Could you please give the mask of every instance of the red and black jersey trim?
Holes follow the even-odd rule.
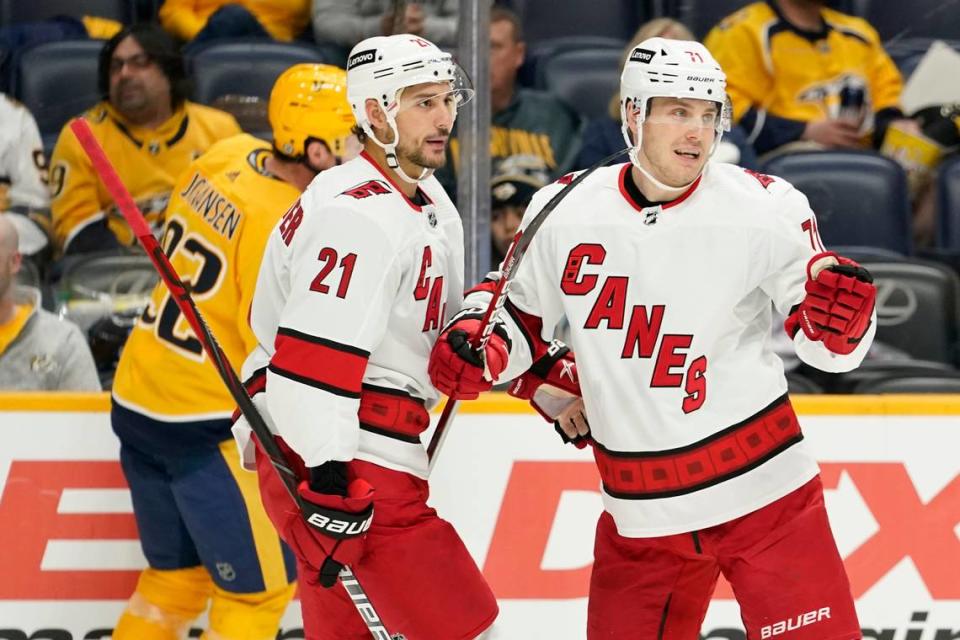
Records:
[[[640,211],[655,206],[660,206],[664,210],[677,206],[690,197],[697,188],[702,180],[702,174],[690,185],[688,189],[673,200],[662,202],[649,201],[642,193],[632,179],[630,171],[633,165],[627,162],[621,170],[618,182],[620,192],[623,197],[635,210]]]
[[[247,380],[242,383],[249,397],[252,398],[259,393],[266,389],[266,374],[267,368],[263,367],[254,371],[252,375]],[[239,407],[232,413],[231,422],[234,423],[239,419],[241,412]]]
[[[273,373],[298,382],[347,398],[360,398],[362,379],[370,353],[362,349],[316,336],[312,336],[286,327],[282,327],[278,329],[275,341],[275,351],[268,368]]]
[[[693,444],[674,449],[652,452],[623,452],[610,450],[595,440],[593,445],[594,455],[606,493],[615,498],[637,500],[667,498],[695,492],[749,472],[801,441],[803,436],[789,399],[785,394],[751,417]]]
[[[372,433],[413,444],[421,444],[420,435],[429,425],[429,414],[425,407],[425,401],[398,389],[378,386],[364,383],[362,387],[358,414],[360,429]]]
[[[423,206],[433,204],[432,199],[418,185],[416,194],[417,202],[406,196],[401,187],[397,183],[365,150],[359,154],[370,163],[388,182],[401,197],[406,201],[409,206],[417,212],[421,212]]]
[[[541,356],[545,354],[550,345],[549,343],[543,340],[542,335],[543,319],[538,316],[524,312],[519,309],[508,299],[505,303],[504,308],[519,328],[521,334],[528,345],[529,349],[534,361],[538,360]]]

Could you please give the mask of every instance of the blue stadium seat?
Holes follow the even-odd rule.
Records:
[[[567,52],[588,50],[592,51],[607,50],[614,50],[621,54],[628,41],[620,39],[598,36],[570,36],[546,40],[528,45],[524,62],[518,71],[518,83],[523,86],[545,89],[544,69],[547,63],[557,56]],[[618,60],[615,66],[620,66]]]
[[[885,248],[908,256],[912,251],[910,224],[911,217],[905,172],[897,162],[875,153],[863,151],[815,151],[788,154],[777,157],[765,164],[765,172],[785,179],[806,195],[817,217],[820,233],[825,245],[864,245]]]
[[[864,265],[873,276],[877,289],[877,307],[878,325],[876,339],[905,352],[913,358],[957,365],[957,350],[960,328],[960,279],[950,268],[932,262],[913,260],[911,261],[869,263]]]
[[[919,393],[930,394],[955,394],[960,393],[960,372],[951,372],[951,373],[932,375],[906,375],[895,373],[872,380],[865,381],[857,385],[854,392],[858,394],[915,394]]]
[[[525,40],[530,43],[558,37],[592,35],[628,41],[640,25],[653,16],[646,3],[635,0],[605,0],[599,3],[574,0],[559,2],[555,0],[515,0],[512,6],[522,21]]]
[[[36,46],[20,55],[17,67],[14,94],[34,115],[41,133],[45,150],[51,150],[57,136],[65,123],[99,101],[100,97],[97,87],[97,72],[99,55],[104,42],[93,40],[53,42]]]
[[[619,62],[622,52],[617,49],[599,49],[593,50],[567,51],[547,60],[544,66],[544,76],[546,89],[568,104],[572,108],[586,118],[591,119],[604,116],[607,112],[611,96],[619,90]]]
[[[960,253],[960,157],[956,157],[947,161],[940,167],[937,188],[938,212],[938,246],[946,250]]]
[[[922,37],[932,38],[956,39],[960,34],[960,11],[955,3],[942,0],[912,0],[908,2],[893,2],[889,0],[859,0],[866,5],[862,14],[876,29],[883,41]]]
[[[287,68],[298,63],[326,63],[324,56],[314,48],[302,45],[275,42],[266,40],[237,40],[233,41],[217,41],[189,56],[188,66],[194,81],[194,100],[209,105],[219,97],[226,95],[254,96],[268,100],[270,91],[277,77]]]
[[[127,0],[0,0],[0,24],[10,24],[18,22],[29,22],[45,20],[57,16],[68,16],[78,18],[87,15],[113,19],[126,24],[132,22],[135,15],[133,1]]]

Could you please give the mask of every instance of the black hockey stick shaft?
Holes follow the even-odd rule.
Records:
[[[529,223],[515,235],[500,269],[501,275],[477,330],[470,338],[471,346],[483,357],[485,348],[495,327],[495,322],[506,302],[510,285],[515,278],[520,264],[537,231],[549,215],[570,192],[598,168],[605,166],[630,151],[629,147],[608,156],[575,177],[548,201]],[[448,399],[427,448],[428,459],[432,469],[437,452],[446,436],[447,427],[459,404],[456,400]]]
[[[261,415],[258,411],[196,306],[187,287],[182,282],[128,191],[84,118],[75,118],[69,125],[120,211],[144,249],[180,310],[188,322],[257,438],[294,502],[301,505],[297,488],[300,479],[292,469]],[[340,573],[341,581],[374,638],[378,640],[397,640],[403,636],[391,636],[383,625],[354,574],[347,566]]]

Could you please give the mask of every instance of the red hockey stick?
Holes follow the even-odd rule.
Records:
[[[536,232],[548,216],[565,197],[590,174],[629,151],[629,147],[608,156],[578,175],[547,202],[526,227],[517,232],[509,248],[500,270],[501,275],[476,332],[470,339],[471,345],[482,357],[495,325],[495,321],[499,315],[506,301],[510,286],[516,275],[519,266]],[[434,466],[437,452],[447,435],[447,427],[459,404],[458,400],[448,399],[427,448],[427,452],[430,468]]]
[[[170,292],[172,297],[188,322],[253,431],[294,501],[299,505],[300,499],[297,490],[299,479],[291,468],[261,415],[254,405],[209,328],[203,319],[190,294],[152,233],[149,226],[93,134],[85,118],[75,118],[69,125],[113,199]],[[343,585],[375,640],[404,640],[402,634],[391,635],[386,629],[352,570],[344,565],[339,575]]]

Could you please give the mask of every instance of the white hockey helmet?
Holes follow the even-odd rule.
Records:
[[[670,187],[657,181],[641,167],[637,156],[642,145],[642,125],[646,117],[650,100],[655,97],[668,97],[684,99],[697,99],[715,102],[720,106],[715,126],[715,136],[709,155],[714,153],[725,131],[731,130],[732,108],[726,92],[726,77],[721,67],[704,45],[698,42],[652,37],[638,44],[630,53],[622,71],[620,89],[622,132],[627,145],[632,147],[630,154],[631,161],[661,188],[681,190],[687,187]],[[637,134],[635,142],[630,140],[629,121],[631,117],[635,118]],[[627,102],[632,105],[628,111]]]
[[[455,119],[457,109],[473,97],[474,91],[471,83],[465,72],[453,60],[452,55],[439,49],[435,44],[419,36],[408,34],[368,37],[356,45],[350,53],[347,63],[347,97],[357,122],[370,139],[385,150],[388,165],[408,182],[416,182],[429,176],[432,171],[426,168],[416,180],[406,175],[399,165],[396,155],[396,146],[400,140],[395,119],[400,109],[400,93],[404,88],[425,83],[450,83],[450,89],[437,95],[453,94],[453,115]],[[368,99],[375,99],[384,111],[393,135],[392,142],[384,143],[375,136],[366,114],[365,104]]]

